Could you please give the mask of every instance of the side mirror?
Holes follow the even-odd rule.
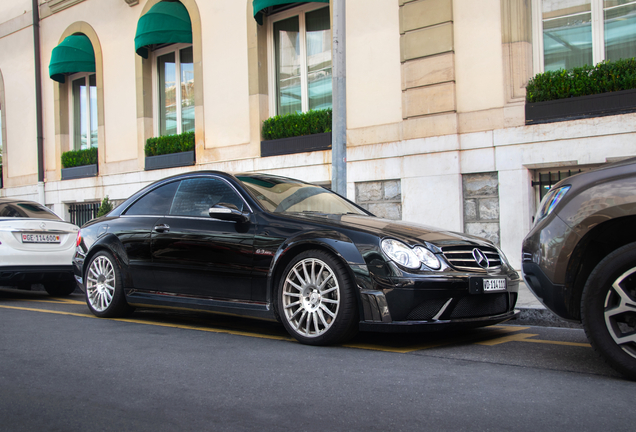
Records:
[[[240,211],[234,204],[226,203],[218,203],[209,209],[209,213],[210,217],[221,220],[228,221],[232,221],[240,223],[244,223],[249,222],[249,215]]]

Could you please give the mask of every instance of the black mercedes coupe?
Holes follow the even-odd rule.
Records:
[[[496,246],[483,239],[415,224],[378,218],[355,204],[325,188],[292,179],[266,174],[230,174],[213,171],[198,171],[163,179],[143,188],[105,216],[91,221],[81,228],[73,261],[75,278],[86,295],[88,307],[98,317],[117,317],[131,313],[135,307],[162,307],[230,314],[281,322],[293,337],[305,344],[324,345],[343,342],[359,331],[423,331],[453,327],[478,327],[514,319],[519,277]]]

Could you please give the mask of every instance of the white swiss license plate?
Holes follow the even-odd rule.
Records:
[[[506,279],[484,279],[483,282],[483,290],[484,292],[488,292],[505,291],[506,289]]]
[[[60,236],[53,234],[22,234],[22,243],[60,243]]]

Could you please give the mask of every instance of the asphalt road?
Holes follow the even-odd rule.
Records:
[[[406,335],[362,334],[344,347],[307,347],[291,340],[280,325],[217,315],[138,310],[130,318],[114,320],[99,319],[90,314],[80,294],[58,301],[41,292],[23,292],[1,289],[0,300],[0,431],[427,431],[484,431],[489,430],[542,431],[633,431],[636,423],[634,404],[636,383],[623,380],[601,361],[591,349],[582,330],[502,325],[461,333]]]

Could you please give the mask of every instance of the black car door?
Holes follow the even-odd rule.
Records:
[[[202,176],[181,181],[168,214],[157,222],[152,233],[152,254],[156,280],[161,291],[178,295],[223,299],[250,300],[251,292],[251,278],[255,227],[253,223],[239,223],[214,219],[209,216],[209,208],[220,203],[234,204],[241,211],[247,208],[243,200],[228,182],[220,178],[212,176]]]
[[[116,235],[124,247],[128,261],[129,273],[132,279],[125,282],[126,286],[147,291],[154,291],[157,287],[151,253],[151,233],[156,224],[164,215],[168,213],[176,191],[180,182],[176,181],[158,187],[143,196],[125,211],[120,218],[113,219],[107,222],[107,231]]]

